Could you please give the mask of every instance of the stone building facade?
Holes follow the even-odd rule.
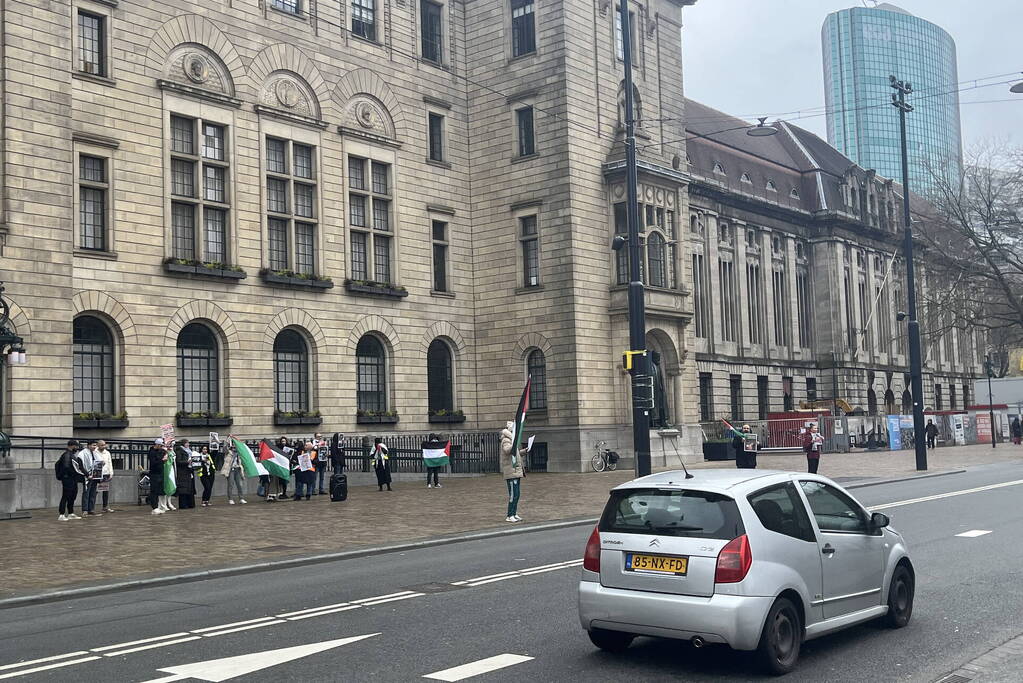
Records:
[[[153,3],[142,0],[31,0],[3,8],[0,276],[13,303],[13,328],[27,341],[29,364],[0,368],[0,427],[19,435],[149,438],[175,420],[179,434],[233,433],[248,437],[340,431],[349,434],[496,429],[512,416],[527,372],[535,381],[529,422],[551,471],[584,468],[598,439],[625,453],[630,445],[629,381],[620,364],[628,339],[625,280],[610,238],[623,231],[624,173],[621,43],[614,3],[535,0],[287,0]],[[837,283],[844,267],[872,284],[879,274],[873,258],[893,249],[895,232],[833,204],[818,205],[822,185],[860,183],[889,207],[893,188],[845,162],[840,171],[802,153],[803,133],[789,126],[769,148],[748,147],[756,139],[710,136],[722,115],[685,100],[682,86],[681,13],[693,0],[635,1],[633,28],[648,331],[657,370],[655,424],[682,426],[682,448],[698,449],[701,401],[717,416],[726,413],[725,382],[739,375],[745,417],[761,375],[775,404],[788,376],[797,403],[809,378],[828,381],[820,362],[847,329]],[[866,376],[900,394],[903,358],[879,337],[854,356],[841,356],[840,392],[866,391]],[[760,258],[761,317],[747,321],[745,269]],[[717,268],[726,252],[733,263],[732,319],[723,318]],[[784,263],[783,306],[772,308],[770,271]],[[800,304],[814,310],[807,344],[800,343]],[[810,303],[800,297],[799,273],[807,275]],[[748,160],[753,186],[739,179]],[[863,307],[850,298],[853,321]],[[784,329],[774,344],[776,314]]]

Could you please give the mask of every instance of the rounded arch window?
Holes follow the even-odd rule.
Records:
[[[187,413],[200,412],[219,412],[219,345],[215,334],[212,329],[201,323],[189,323],[178,334],[177,345],[178,405],[180,410]]]
[[[433,340],[428,349],[427,357],[428,401],[428,408],[431,415],[443,410],[450,412],[454,410],[453,358],[451,350],[447,343],[438,338]]]
[[[667,286],[666,267],[666,242],[663,236],[658,232],[653,232],[648,239],[647,244],[647,256],[650,281],[651,286],[663,288]]]
[[[387,410],[386,373],[386,357],[384,348],[380,340],[371,335],[365,335],[359,341],[356,351],[357,381],[357,406],[358,410],[367,412],[372,411],[378,412]]]
[[[529,396],[529,410],[547,410],[547,375],[545,354],[539,349],[534,349],[527,354],[527,372],[531,380],[531,384]]]
[[[114,347],[112,334],[108,326],[97,317],[86,315],[75,318],[73,325],[73,410],[75,414],[86,413],[115,413],[115,396]]]
[[[273,350],[275,405],[276,410],[280,412],[304,412],[310,409],[309,394],[309,358],[308,347],[302,335],[294,329],[285,329],[278,334],[274,341]]]

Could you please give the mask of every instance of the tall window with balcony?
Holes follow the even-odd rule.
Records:
[[[170,120],[171,138],[170,146],[173,254],[174,258],[224,264],[230,260],[229,247],[230,172],[227,145],[227,127],[217,123],[173,115]]]
[[[392,283],[392,249],[393,245],[391,164],[355,156],[349,156],[349,209],[351,268],[352,278],[356,280],[368,280],[388,284]]]
[[[269,268],[273,271],[290,271],[303,276],[314,276],[317,271],[317,200],[315,149],[311,146],[284,139],[267,136],[266,141],[266,167],[267,225],[269,250],[268,257]]]
[[[517,57],[535,52],[536,50],[534,4],[534,0],[511,0],[512,48],[512,56]]]

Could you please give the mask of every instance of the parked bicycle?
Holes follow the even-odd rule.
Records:
[[[598,441],[595,446],[596,453],[591,457],[591,466],[595,472],[609,471],[613,471],[617,469],[619,458],[618,453],[606,448],[606,441]]]

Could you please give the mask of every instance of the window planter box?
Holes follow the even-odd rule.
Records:
[[[437,415],[429,415],[429,422],[432,424],[447,423],[445,424],[462,423],[466,421],[466,415],[445,415],[441,416]]]
[[[129,427],[129,420],[112,418],[104,419],[83,419],[75,417],[73,420],[73,429],[122,429]]]
[[[94,429],[99,428],[99,420],[95,419],[82,419],[75,417],[73,420],[73,429]]]
[[[396,424],[399,420],[399,416],[370,416],[364,415],[362,416],[357,416],[357,424]]]
[[[318,425],[322,424],[323,418],[318,416],[290,417],[274,415],[274,425]]]
[[[310,289],[316,289],[325,290],[333,287],[334,283],[330,280],[324,280],[308,279],[292,276],[278,274],[270,271],[265,271],[261,273],[262,279],[265,283]]]
[[[234,280],[246,279],[247,275],[244,271],[239,271],[227,269],[211,268],[201,264],[181,264],[173,262],[164,262],[164,271],[171,273],[176,273],[193,274],[203,276]]]
[[[233,418],[229,417],[220,418],[210,417],[176,417],[176,423],[178,427],[226,427],[233,425]]]
[[[703,447],[704,459],[707,461],[726,461],[735,459],[735,452],[730,442],[704,442]]]
[[[381,297],[383,298],[400,299],[408,296],[408,292],[404,289],[400,289],[387,285],[370,285],[360,284],[353,282],[345,282],[345,290],[350,293]]]
[[[99,419],[98,428],[117,429],[123,429],[129,426],[129,419],[116,419],[113,418],[109,419]]]

